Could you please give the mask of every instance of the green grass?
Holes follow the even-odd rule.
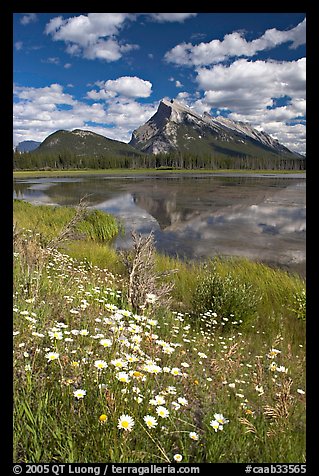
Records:
[[[121,175],[134,174],[159,174],[157,173],[166,174],[179,173],[199,174],[212,173],[216,174],[225,173],[231,173],[252,174],[256,173],[261,174],[279,174],[302,173],[306,173],[305,170],[260,170],[225,169],[216,170],[202,169],[191,170],[187,169],[177,169],[167,170],[166,168],[160,169],[152,169],[148,168],[144,169],[79,169],[40,171],[14,171],[12,176],[17,178],[28,177],[65,177],[69,176],[111,174]]]
[[[153,309],[152,304],[135,314],[129,307],[126,295],[128,278],[117,254],[108,244],[93,240],[72,240],[64,246],[63,253],[55,249],[46,249],[34,226],[43,226],[41,233],[52,232],[59,233],[65,222],[59,215],[53,215],[51,228],[43,215],[55,213],[50,206],[40,212],[35,206],[22,210],[15,202],[14,215],[20,229],[14,244],[14,359],[14,425],[13,458],[15,462],[42,463],[46,462],[83,463],[106,462],[139,463],[174,463],[174,454],[182,454],[182,463],[220,462],[291,463],[305,463],[305,395],[299,390],[305,390],[305,324],[291,309],[295,302],[293,296],[305,289],[305,282],[297,276],[243,259],[217,260],[205,264],[182,263],[175,259],[156,255],[157,272],[175,268],[179,271],[167,278],[175,281],[172,309]],[[195,293],[203,278],[214,271],[222,278],[232,273],[242,282],[249,283],[260,297],[255,318],[244,326],[229,315],[214,316],[214,309],[209,309],[201,315],[194,316]],[[131,432],[117,427],[120,415],[129,415],[135,421]],[[164,407],[170,412],[168,418],[158,417],[154,397],[165,399]],[[220,412],[228,421],[216,433],[210,424]],[[143,418],[146,414],[155,417],[159,424],[154,428],[147,428]],[[160,373],[152,373],[148,364],[150,360],[160,367]],[[119,381],[119,371],[125,371],[129,377],[128,383]],[[77,399],[73,392],[80,389],[85,390],[84,398]],[[96,367],[98,359],[108,364],[103,370]],[[58,358],[51,361],[47,358],[49,351],[58,354]],[[115,367],[114,359],[121,359],[124,368]],[[197,433],[198,441],[190,439],[190,432]],[[98,419],[103,413],[107,418],[104,424]],[[54,226],[54,218],[58,218],[59,225]],[[107,339],[104,347],[100,339]]]
[[[76,215],[76,211],[75,207],[59,206],[54,207],[42,205],[35,206],[27,202],[19,200],[14,200],[13,205],[14,219],[18,224],[20,228],[26,228],[31,229],[40,234],[44,240],[50,240],[59,235]],[[99,242],[109,242],[120,232],[121,227],[116,219],[111,215],[98,210],[87,210],[86,214],[76,225],[74,231],[75,235],[83,235],[86,240],[91,240]]]

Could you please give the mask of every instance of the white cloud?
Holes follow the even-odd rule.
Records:
[[[86,15],[81,15],[64,19],[61,16],[52,18],[45,27],[45,33],[52,36],[54,41],[64,41],[67,45],[66,52],[72,55],[81,55],[88,59],[101,59],[109,62],[119,60],[123,54],[137,47],[137,45],[122,44],[115,39],[126,20],[135,20],[135,14],[129,13],[89,13]]]
[[[268,61],[240,59],[228,65],[219,64],[209,68],[198,68],[196,72],[199,89],[203,92],[201,97],[196,99],[188,95],[182,97],[181,93],[176,97],[187,101],[198,113],[209,112],[211,108],[227,109],[231,119],[250,123],[253,127],[266,132],[291,149],[300,153],[305,153],[305,123],[304,118],[306,110],[305,86],[306,76],[306,59],[302,58],[295,61]],[[276,103],[278,98],[285,98],[285,103],[278,107]]]
[[[158,103],[154,104],[142,104],[137,102],[132,99],[126,98],[116,98],[116,99],[109,101],[107,110],[106,111],[106,122],[110,124],[114,124],[118,126],[125,127],[130,131],[138,127],[143,124],[157,111]]]
[[[16,144],[21,141],[28,139],[42,141],[50,134],[60,129],[71,129],[79,127],[83,127],[87,120],[98,122],[103,121],[104,113],[103,107],[99,104],[88,105],[75,100],[71,95],[63,92],[63,87],[58,84],[53,84],[43,88],[24,87],[18,86],[14,87],[15,102],[13,108],[14,142]]]
[[[37,15],[34,13],[27,13],[20,19],[20,23],[23,25],[27,25],[31,23],[33,23],[37,21]]]
[[[128,97],[109,97],[106,104],[97,103],[89,104],[83,101],[75,100],[73,96],[64,92],[62,86],[57,83],[43,88],[39,88],[15,86],[14,91],[15,101],[13,109],[14,125],[14,145],[24,140],[32,140],[43,141],[49,134],[61,129],[72,130],[76,128],[90,130],[110,138],[127,142],[130,140],[132,131],[148,120],[156,111],[158,104],[141,104]],[[95,124],[87,126],[87,122]]]
[[[272,61],[250,61],[243,59],[238,60],[228,66],[222,65],[216,65],[210,69],[206,68],[199,68],[197,71],[197,80],[200,88],[205,91],[205,101],[213,107],[226,107],[236,112],[240,111],[248,113],[273,105],[273,98],[277,98],[285,96],[289,96],[297,101],[305,100],[306,59],[302,58],[295,61],[284,61],[280,62]]]
[[[183,86],[183,84],[178,80],[176,80],[175,85],[178,89],[179,88]]]
[[[22,50],[23,46],[23,42],[21,41],[16,41],[14,45],[17,51],[18,51]]]
[[[116,95],[122,95],[128,97],[142,97],[144,98],[149,97],[152,92],[152,83],[148,81],[142,79],[135,76],[124,76],[113,80],[108,80],[101,84],[99,81],[100,91],[93,90],[88,92],[88,97],[95,99],[107,99]]]
[[[281,31],[274,28],[268,30],[260,37],[251,41],[245,40],[243,32],[235,32],[225,35],[222,41],[215,39],[207,43],[202,42],[197,45],[189,43],[182,43],[177,45],[165,54],[166,61],[177,65],[194,66],[199,66],[210,65],[225,61],[229,58],[240,57],[242,56],[251,57],[261,51],[268,50],[284,43],[291,42],[291,48],[296,48],[306,42],[306,18],[295,27],[289,30]]]
[[[70,63],[65,63],[64,66],[65,69],[68,69],[72,67],[72,64]]]
[[[198,14],[196,13],[149,13],[148,15],[154,20],[158,22],[183,22],[187,19],[194,17]]]
[[[60,63],[60,59],[57,57],[48,57],[48,58],[44,60],[40,60],[44,63],[46,63],[58,65]]]
[[[194,13],[109,13],[89,13],[86,15],[83,14],[65,19],[61,16],[52,18],[47,24],[45,28],[45,33],[52,36],[53,41],[63,41],[67,44],[66,52],[72,55],[78,55],[91,60],[98,59],[110,62],[119,60],[124,54],[133,49],[137,49],[139,45],[133,44],[124,44],[116,39],[124,25],[129,21],[135,21],[139,15],[145,15],[150,19],[157,22],[182,22],[198,14]]]

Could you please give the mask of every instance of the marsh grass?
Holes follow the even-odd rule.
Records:
[[[59,237],[60,242],[67,238],[83,238],[101,243],[105,242],[109,242],[121,231],[122,227],[114,217],[108,214],[98,210],[89,210],[86,205],[85,199],[80,201],[77,207],[35,205],[19,200],[14,200],[13,208],[15,221],[19,223],[19,227],[34,230],[41,235],[42,239],[47,243]]]
[[[44,236],[30,225],[32,209],[28,215],[15,216],[17,224],[14,247],[14,357],[14,436],[13,449],[15,462],[98,462],[161,463],[174,462],[174,453],[183,454],[183,463],[218,462],[305,462],[305,323],[292,311],[294,300],[289,298],[305,286],[300,278],[245,261],[216,260],[213,264],[182,263],[166,257],[154,256],[156,272],[178,269],[177,273],[163,277],[168,282],[173,281],[171,310],[164,307],[132,309],[127,295],[129,274],[106,244],[90,240],[70,241],[61,248],[47,248]],[[230,272],[251,285],[261,296],[254,321],[241,325],[235,316],[216,315],[213,308],[197,314],[195,323],[193,304],[200,280],[214,270],[223,276]],[[120,415],[130,415],[135,422],[131,431],[117,428]],[[155,399],[165,399],[164,407],[169,411],[168,418],[157,415]],[[158,423],[155,428],[147,428],[144,421],[146,414],[155,417]],[[229,420],[216,430],[210,424],[220,417]],[[73,393],[80,389],[86,392],[81,399]],[[196,432],[198,442],[189,437],[190,432]],[[105,362],[100,369],[96,366],[99,361]],[[103,423],[99,418],[102,414],[107,416]],[[283,290],[276,289],[281,283]],[[25,228],[20,228],[23,219]]]

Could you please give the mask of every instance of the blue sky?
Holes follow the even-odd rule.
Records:
[[[173,98],[201,113],[206,112],[250,123],[255,127],[268,133],[294,151],[305,153],[306,105],[306,13],[51,13],[14,13],[14,27],[13,51],[14,65],[14,145],[24,140],[42,141],[50,134],[60,129],[72,130],[76,128],[91,130],[110,138],[128,142],[134,129],[147,121],[155,113],[161,98]]]

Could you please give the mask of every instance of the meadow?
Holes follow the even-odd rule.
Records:
[[[306,459],[305,382],[305,281],[298,276],[244,259],[215,259],[200,263],[184,262],[155,253],[152,237],[135,239],[135,248],[129,253],[120,255],[109,245],[121,228],[112,216],[87,211],[83,205],[76,208],[36,206],[14,200],[14,318],[13,322],[14,416],[14,462],[43,462],[196,463],[209,462],[304,463]]]

